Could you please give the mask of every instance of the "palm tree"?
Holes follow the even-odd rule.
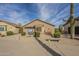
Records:
[[[74,12],[74,4],[72,2],[70,5],[70,20],[69,18],[70,22],[69,20],[70,26],[70,35],[71,39],[74,39],[75,33],[75,25]]]

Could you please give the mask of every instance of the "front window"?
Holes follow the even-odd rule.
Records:
[[[5,26],[0,26],[0,31],[5,31]]]

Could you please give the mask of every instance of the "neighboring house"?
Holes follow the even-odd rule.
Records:
[[[76,18],[75,19],[75,34],[79,35],[79,17],[78,17]],[[63,26],[64,26],[64,31],[66,34],[70,34],[70,24],[66,22]]]
[[[19,26],[13,23],[7,22],[9,21],[0,20],[0,34],[5,35],[6,35],[7,30],[8,31],[11,31],[15,33],[18,33],[19,32],[19,28],[18,30]]]
[[[34,27],[38,27],[38,31],[40,31],[40,33],[45,33],[43,34],[48,33],[46,34],[50,33],[48,34],[53,33],[54,33],[54,25],[51,24],[41,20],[37,19],[35,20],[33,20],[33,21],[29,23],[24,25],[23,28],[25,33],[26,31],[27,35],[29,32],[34,32]]]

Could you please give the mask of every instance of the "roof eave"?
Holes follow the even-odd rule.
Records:
[[[38,18],[38,21],[40,21],[48,24],[55,27],[55,25],[53,25],[44,21],[43,21],[39,19]],[[28,23],[23,26],[24,27],[29,24],[33,22],[33,21],[37,21],[37,20],[37,19],[34,20]]]

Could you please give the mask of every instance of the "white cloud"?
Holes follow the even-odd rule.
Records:
[[[29,21],[29,16],[25,13],[28,11],[24,12],[18,12],[14,11],[10,13],[9,14],[11,21],[13,20],[15,22],[16,20],[16,23],[23,23],[23,21]]]
[[[8,4],[3,4],[1,5],[0,3],[0,14],[3,18],[4,20],[6,17],[6,20],[16,23],[24,23],[22,22],[27,21],[28,23],[29,19],[29,15],[28,17],[27,13],[31,13],[29,11],[25,10],[22,9],[22,10],[16,5],[14,5],[10,4],[12,5]],[[22,11],[17,11],[17,10],[21,10]]]
[[[45,20],[49,18],[50,16],[49,9],[47,8],[48,4],[37,4],[38,8],[38,12],[39,12],[40,19]]]

